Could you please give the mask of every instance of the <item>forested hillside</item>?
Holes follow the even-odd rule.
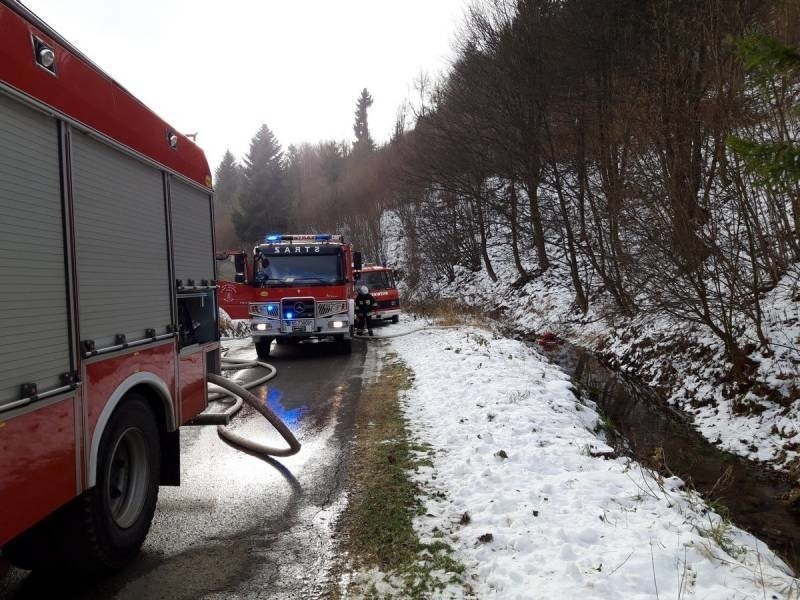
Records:
[[[240,176],[238,192],[219,193],[220,209],[230,211],[229,242],[251,241],[262,232],[279,229],[338,230],[350,236],[371,258],[401,265],[406,294],[418,301],[445,296],[453,303],[469,303],[496,315],[509,327],[532,331],[553,330],[603,353],[610,362],[668,390],[672,400],[694,414],[701,431],[727,448],[785,467],[798,466],[800,386],[800,209],[798,125],[800,3],[790,0],[483,0],[465,16],[451,70],[440,78],[419,76],[415,97],[400,110],[391,141],[376,147],[369,132],[367,113],[372,100],[366,89],[358,99],[354,123],[355,143],[329,142],[291,147],[283,154],[277,141],[259,131],[240,171],[224,161],[218,172],[218,191]],[[274,188],[257,182],[273,163]]]

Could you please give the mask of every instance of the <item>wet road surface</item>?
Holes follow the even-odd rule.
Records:
[[[352,355],[338,355],[332,343],[274,346],[270,361],[278,370],[277,378],[252,392],[268,401],[270,407],[285,420],[303,446],[299,454],[288,458],[266,461],[235,450],[219,439],[215,427],[182,427],[181,487],[161,487],[155,519],[140,556],[128,568],[100,582],[81,584],[49,578],[13,569],[0,581],[0,598],[110,598],[121,599],[168,598],[177,600],[201,598],[324,598],[332,583],[331,565],[334,552],[334,522],[345,501],[345,485],[356,410],[364,371],[375,358],[364,342],[354,341]],[[237,432],[270,445],[286,445],[260,415],[246,405],[230,426]],[[244,358],[256,357],[251,344],[236,341],[229,355]],[[241,372],[245,380],[256,373]]]

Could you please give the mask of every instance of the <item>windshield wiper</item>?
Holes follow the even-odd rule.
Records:
[[[291,283],[297,281],[313,281],[323,283],[326,281],[321,278],[317,277],[297,277],[290,279],[284,279],[280,281],[287,283]]]

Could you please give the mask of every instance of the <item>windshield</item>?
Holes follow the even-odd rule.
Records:
[[[359,281],[359,285],[366,285],[371,290],[389,289],[394,287],[389,272],[385,271],[367,271],[362,273]]]
[[[308,284],[321,283],[329,284],[343,282],[341,255],[293,255],[282,256],[269,256],[267,265],[258,268],[256,279],[266,285],[298,283]]]

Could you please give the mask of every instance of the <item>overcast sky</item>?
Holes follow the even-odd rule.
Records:
[[[393,126],[398,106],[411,94],[413,79],[423,70],[434,75],[445,69],[451,55],[452,43],[468,0],[27,0],[23,2],[163,118],[185,133],[196,132],[213,170],[227,147],[240,157],[247,152],[250,139],[262,122],[271,128],[284,146],[304,141],[352,139],[353,111],[361,88],[368,87],[375,101],[369,116],[374,139],[386,140]]]

